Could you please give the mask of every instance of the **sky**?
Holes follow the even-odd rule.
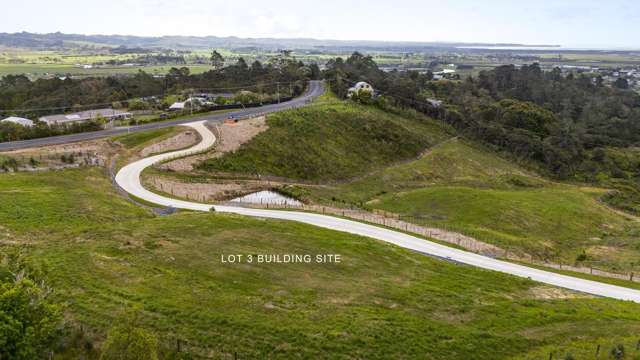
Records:
[[[295,1],[291,0],[98,0],[0,0],[5,13],[0,19],[0,32],[55,32],[87,34],[111,34],[153,36],[171,35],[305,38],[348,40],[423,41],[548,44],[576,47],[640,48],[640,0],[538,0],[534,1],[506,0],[461,0],[451,1],[419,0],[350,0]]]

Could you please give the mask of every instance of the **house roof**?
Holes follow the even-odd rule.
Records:
[[[356,92],[361,90],[372,91],[373,91],[373,87],[369,84],[366,82],[361,81],[361,82],[356,83],[355,86],[349,89],[349,92]]]
[[[108,119],[116,117],[125,116],[130,116],[131,113],[119,110],[106,108],[104,109],[100,109],[90,110],[69,114],[64,114],[44,116],[38,119],[50,125],[53,124],[59,124],[71,122],[84,121],[101,117]]]
[[[185,103],[187,102],[176,102],[170,106],[169,109],[184,109],[185,107]]]
[[[0,122],[9,122],[18,124],[27,127],[31,127],[35,124],[32,120],[24,118],[11,116],[2,120],[0,120]]]

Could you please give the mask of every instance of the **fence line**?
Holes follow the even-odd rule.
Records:
[[[277,203],[268,203],[264,204],[231,202],[229,204],[238,204],[249,207],[280,209],[292,209],[339,216],[369,223],[380,225],[434,239],[461,247],[472,252],[491,257],[561,270],[636,282],[640,282],[640,278],[635,276],[634,272],[626,273],[616,273],[591,267],[577,266],[534,259],[532,255],[510,251],[457,232],[419,225],[402,220],[400,215],[378,210],[371,212],[353,209],[345,209],[326,206],[305,204],[297,205],[285,201]]]

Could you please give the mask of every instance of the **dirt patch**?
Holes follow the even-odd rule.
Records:
[[[469,312],[455,311],[458,309],[447,309],[440,311],[438,311],[432,314],[432,318],[433,318],[439,321],[445,322],[450,324],[453,323],[460,324],[474,320],[473,319],[473,314]]]
[[[195,131],[191,130],[185,130],[179,134],[146,147],[139,153],[142,158],[155,154],[183,149],[194,145],[200,141],[200,137]]]
[[[274,184],[264,181],[255,181],[223,180],[213,183],[183,183],[179,181],[158,176],[152,176],[143,180],[145,186],[160,192],[166,193],[176,197],[190,199],[204,202],[213,201],[224,201],[258,191],[267,190],[272,188]]]
[[[534,287],[528,290],[528,295],[533,298],[537,299],[546,300],[565,299],[584,298],[588,298],[593,297],[586,294],[565,289],[542,285]]]
[[[1,155],[13,158],[18,162],[18,171],[40,171],[69,168],[73,168],[83,166],[105,166],[110,158],[118,152],[120,147],[107,139],[101,139],[74,143],[54,145],[16,150],[1,153]]]
[[[603,246],[593,246],[589,247],[586,251],[587,254],[596,257],[606,257],[614,255],[620,251],[620,249],[615,247],[601,245]]]
[[[196,164],[211,158],[216,158],[221,156],[226,153],[236,151],[240,146],[249,141],[257,135],[267,130],[266,118],[262,116],[234,123],[226,123],[216,126],[215,132],[217,137],[216,145],[213,150],[204,154],[192,156],[175,160],[164,164],[159,167],[164,170],[179,172],[192,172]]]

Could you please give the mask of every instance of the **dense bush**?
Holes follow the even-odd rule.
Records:
[[[0,359],[33,359],[46,358],[63,334],[62,311],[61,305],[57,304],[53,299],[51,290],[41,281],[36,281],[28,275],[25,269],[18,266],[7,267],[0,264]]]
[[[330,61],[324,74],[332,89],[339,95],[344,96],[348,88],[358,81],[367,81],[373,85],[378,94],[393,104],[412,108],[443,120],[456,127],[461,135],[480,141],[527,163],[536,165],[556,177],[601,182],[595,175],[601,173],[600,179],[624,179],[627,185],[639,189],[640,166],[620,161],[620,157],[613,157],[610,150],[616,148],[629,152],[632,148],[640,145],[640,95],[623,87],[606,87],[596,78],[585,75],[562,74],[559,68],[545,73],[537,64],[521,66],[502,66],[490,71],[482,71],[478,76],[459,81],[432,81],[431,73],[405,72],[382,72],[370,57],[356,53],[346,60],[338,59]],[[434,106],[430,100],[434,98],[444,101],[442,106]]]

